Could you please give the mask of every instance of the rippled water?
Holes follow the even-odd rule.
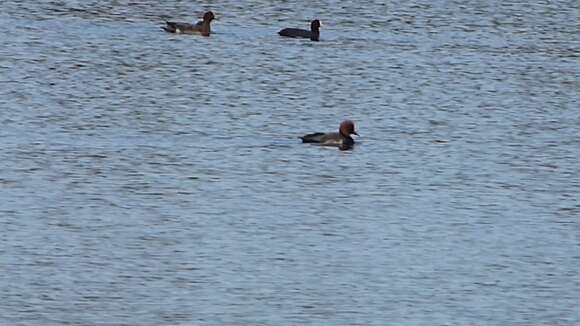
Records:
[[[580,321],[580,107],[580,7],[578,1],[392,1],[384,2],[303,1],[289,2],[255,1],[45,1],[0,2],[0,148],[0,325],[511,325],[578,325]],[[355,120],[361,135],[357,148],[346,152],[301,144],[297,136],[314,131],[334,131],[346,117]],[[211,38],[168,34],[158,29],[164,19],[193,21],[209,8],[218,16]],[[275,32],[284,27],[307,27],[313,17],[323,20],[321,42],[281,38]]]

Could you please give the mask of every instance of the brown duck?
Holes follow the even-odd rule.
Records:
[[[203,20],[198,22],[194,24],[179,22],[174,22],[166,21],[166,26],[160,27],[167,32],[172,33],[195,34],[199,33],[204,36],[210,36],[211,30],[210,25],[211,21],[215,18],[213,12],[209,11],[203,15]]]

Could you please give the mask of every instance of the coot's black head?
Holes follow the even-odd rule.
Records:
[[[204,14],[203,19],[205,21],[212,21],[215,17],[212,11],[209,11]]]
[[[320,27],[322,26],[321,22],[317,19],[311,22],[311,31],[314,32],[319,32]]]

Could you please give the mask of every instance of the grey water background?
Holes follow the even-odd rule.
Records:
[[[0,325],[580,325],[580,80],[580,6],[578,1],[251,1],[1,1],[0,11]],[[307,132],[336,130],[341,119],[354,119],[361,135],[353,152],[305,145],[297,137]],[[209,8],[217,15],[211,38],[168,34],[158,29],[164,19],[195,21]],[[275,33],[283,27],[306,27],[314,16],[323,21],[321,43],[282,38]]]

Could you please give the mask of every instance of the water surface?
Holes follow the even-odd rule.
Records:
[[[579,4],[575,1],[518,2],[435,1],[339,2],[201,1],[198,5],[186,1],[13,1],[0,3],[0,122],[0,325],[23,325],[576,325],[580,323],[580,213]],[[346,117],[357,122],[359,146],[348,152],[300,144],[298,136],[313,131],[334,131]],[[193,21],[209,8],[218,16],[211,38],[168,34],[158,29],[164,19]],[[315,16],[323,21],[321,42],[280,38],[275,32],[284,27],[306,27]]]

